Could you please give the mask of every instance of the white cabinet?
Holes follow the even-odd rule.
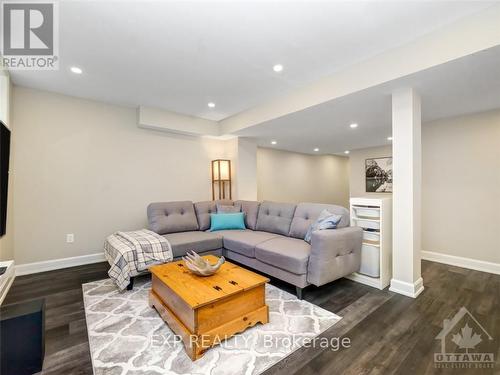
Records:
[[[0,120],[9,127],[10,126],[9,122],[10,98],[10,79],[8,73],[0,70]]]
[[[363,239],[360,271],[347,277],[352,280],[378,288],[383,289],[389,285],[392,274],[392,197],[385,198],[350,198],[350,205],[351,225],[363,228]]]

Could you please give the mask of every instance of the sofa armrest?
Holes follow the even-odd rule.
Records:
[[[308,272],[307,279],[309,283],[319,286],[348,275],[359,270],[361,261],[362,229],[359,227],[345,227],[345,228],[316,231],[312,233],[311,242],[311,252],[308,265]]]

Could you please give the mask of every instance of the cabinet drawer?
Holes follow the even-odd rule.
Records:
[[[363,241],[368,241],[375,244],[380,244],[380,233],[378,232],[367,231],[363,231]]]
[[[375,220],[369,220],[357,218],[353,218],[353,220],[355,223],[355,225],[364,228],[380,230],[380,222]]]
[[[375,207],[371,207],[353,206],[353,209],[357,217],[362,218],[379,219],[380,217],[380,208]]]

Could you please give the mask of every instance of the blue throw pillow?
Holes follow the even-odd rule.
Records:
[[[212,214],[211,215],[211,224],[210,231],[226,230],[239,229],[246,229],[244,221],[244,213],[241,212],[239,213]]]
[[[310,225],[308,230],[304,238],[305,242],[311,243],[312,232],[317,230],[332,229],[336,229],[343,216],[330,213],[329,211],[325,209],[320,214],[318,218],[314,223]]]

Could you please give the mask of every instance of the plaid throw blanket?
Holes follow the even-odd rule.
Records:
[[[148,230],[144,229],[142,230],[127,232],[117,232],[107,237],[104,247],[106,257],[111,266],[108,275],[113,279],[120,290],[125,289],[130,282],[130,278],[137,275],[146,270],[149,266],[168,262],[173,259],[173,253],[169,242],[164,237]]]

